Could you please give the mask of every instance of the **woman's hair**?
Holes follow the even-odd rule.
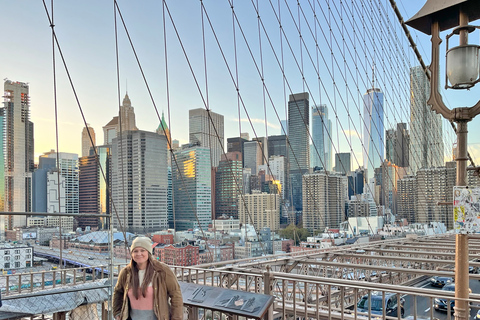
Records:
[[[132,275],[130,281],[130,286],[135,297],[138,301],[140,290],[144,298],[146,295],[147,289],[149,285],[153,278],[154,270],[153,264],[154,260],[153,256],[148,252],[148,258],[147,265],[145,271],[143,282],[141,285],[139,282],[139,270],[136,263],[132,257],[130,262],[130,266],[132,271]]]

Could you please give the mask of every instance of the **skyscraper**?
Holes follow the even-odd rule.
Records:
[[[345,174],[349,174],[351,171],[351,155],[348,151],[348,153],[336,153],[335,156],[335,166],[334,171],[337,172]]]
[[[113,139],[112,148],[112,198],[120,219],[114,218],[113,223],[114,227],[132,232],[147,232],[156,231],[167,228],[167,190],[168,186],[167,143],[166,137],[152,132],[136,130],[123,132],[121,137]]]
[[[97,146],[98,162],[95,155],[83,157],[79,158],[79,209],[81,213],[104,214],[109,214],[110,210],[109,191],[107,187],[110,175],[110,146]],[[85,230],[85,227],[98,228],[106,228],[107,226],[105,218],[87,217],[78,217],[78,226]]]
[[[171,142],[172,144],[171,136],[167,123],[165,120],[164,115],[163,111],[161,121],[159,125],[156,130],[157,134],[163,135],[166,136],[168,145],[168,148],[171,149],[172,147]]]
[[[288,109],[288,135],[289,145],[287,149],[289,166],[289,186],[292,210],[301,211],[303,206],[302,203],[302,176],[309,171],[310,165],[309,136],[308,132],[309,124],[309,94],[305,92],[303,93],[293,94],[289,96]]]
[[[438,205],[438,202],[442,202],[453,203],[453,187],[455,186],[456,172],[456,166],[455,162],[447,162],[445,167],[426,168],[418,169],[416,174],[417,182],[417,187],[416,222],[425,224],[434,221],[438,221],[442,222],[447,226],[447,230],[453,229],[453,205]]]
[[[215,208],[215,217],[218,218],[224,215],[228,217],[233,217],[234,219],[238,219],[238,196],[243,193],[243,182],[242,156],[240,152],[230,152],[223,156],[218,166],[215,178],[216,179],[215,188],[215,199],[216,203]]]
[[[331,171],[331,159],[332,155],[331,152],[332,144],[330,139],[331,129],[331,120],[328,119],[328,110],[326,105],[322,105],[318,106],[312,106],[312,140],[313,144],[311,152],[312,153],[311,164],[312,167],[319,167],[323,168],[328,171]]]
[[[312,174],[308,174],[304,176],[303,195],[303,218],[304,226],[311,231],[321,230],[323,232],[326,227],[331,228],[338,228],[345,217],[345,202],[347,199],[347,177],[342,175],[334,174],[328,174],[323,171],[319,171]]]
[[[374,176],[374,169],[380,167],[384,159],[384,143],[385,145],[384,136],[385,132],[384,127],[384,113],[383,98],[384,96],[380,89],[376,88],[367,89],[367,93],[363,96],[364,108],[364,112],[363,116],[364,120],[363,141],[363,158],[364,168],[367,169],[367,181]]]
[[[120,107],[119,116],[113,117],[111,121],[106,124],[103,128],[104,134],[104,145],[111,145],[114,138],[116,138],[120,133],[120,131],[124,132],[137,130],[134,109],[131,104],[128,94],[126,94]]]
[[[89,156],[90,154],[90,148],[94,146],[95,146],[96,142],[95,133],[94,129],[87,124],[87,127],[84,127],[82,131],[82,157]],[[89,134],[90,131],[90,136]],[[91,135],[91,140],[90,138]]]
[[[198,143],[203,147],[210,148],[211,152],[212,167],[217,167],[223,153],[224,139],[224,116],[211,111],[208,111],[202,108],[189,110],[189,139],[190,143]]]
[[[79,214],[79,181],[78,158],[78,154],[62,152],[58,154],[58,162],[55,168],[50,169],[47,175],[47,212],[51,213],[62,212],[60,213]],[[61,221],[64,232],[73,231],[73,216],[60,217],[56,216],[51,216],[47,218],[47,226],[59,226]],[[57,153],[50,153],[47,157],[57,160]]]
[[[119,129],[116,131],[121,131],[123,132],[128,131],[137,130],[134,109],[131,104],[129,97],[127,92],[123,100],[122,106],[120,106],[119,117]]]
[[[410,108],[410,144],[409,157],[410,173],[415,174],[419,168],[427,168],[444,166],[444,148],[442,132],[442,119],[440,114],[436,114],[427,104],[430,91],[430,84],[424,71],[421,66],[417,66],[410,69],[410,89],[411,93]]]
[[[29,86],[25,83],[6,80],[4,83],[4,105],[2,113],[3,117],[3,128],[2,132],[3,136],[3,148],[4,168],[0,168],[4,170],[4,193],[1,195],[4,200],[4,211],[17,212],[31,212],[31,184],[32,174],[34,167],[34,153],[33,124],[29,119],[30,115]],[[10,229],[16,227],[22,227],[26,225],[26,216],[7,216],[5,228]]]
[[[385,145],[386,153],[385,158],[390,162],[400,167],[409,167],[409,154],[410,136],[407,127],[407,123],[397,123],[396,129],[390,129],[386,131],[386,140]]]
[[[409,224],[417,222],[417,218],[415,213],[417,204],[417,180],[415,176],[408,175],[403,178],[398,180],[398,185],[397,192],[398,196],[397,205],[397,215],[398,219],[406,219]]]
[[[257,175],[258,166],[263,164],[262,150],[262,146],[261,142],[257,141],[248,141],[244,143],[243,166],[246,168],[250,168],[252,175]]]
[[[270,228],[272,230],[278,230],[280,226],[280,195],[263,193],[259,191],[255,191],[251,194],[247,194],[243,196],[239,196],[238,200],[241,205],[239,207],[239,217],[240,223],[253,225],[257,230],[266,227]]]
[[[176,230],[186,230],[201,227],[204,231],[211,222],[211,176],[210,153],[209,148],[193,144],[188,145],[184,145],[174,153],[177,160],[178,166],[172,167],[172,180],[173,186],[175,226]]]

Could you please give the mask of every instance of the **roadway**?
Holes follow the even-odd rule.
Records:
[[[454,319],[453,314],[449,317],[446,311],[438,311],[433,307],[434,303],[433,299],[426,297],[417,296],[417,310],[416,314],[419,317],[430,319],[437,319],[441,320]],[[413,296],[409,295],[404,296],[405,301],[404,305],[405,311],[405,316],[412,316],[414,313],[414,305]],[[476,279],[471,279],[469,282],[472,293],[479,294],[480,292],[480,282]],[[441,288],[431,286],[430,282],[428,280],[416,286],[428,289],[441,290]],[[470,312],[470,319],[474,319],[480,306],[476,305],[472,305]]]

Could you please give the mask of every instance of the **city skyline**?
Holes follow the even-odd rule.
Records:
[[[66,20],[74,9],[62,4],[57,4],[56,16],[57,33],[60,43],[66,51],[67,65],[71,68],[73,79],[79,94],[81,104],[85,109],[86,120],[97,133],[97,141],[102,141],[101,127],[118,113],[114,63],[105,63],[105,56],[114,57],[111,24],[111,18],[103,19],[93,34],[91,29],[81,29],[76,19]],[[51,77],[51,59],[50,32],[45,14],[42,7],[36,4],[22,11],[26,16],[20,20],[23,24],[15,28],[15,36],[12,40],[23,39],[25,34],[32,34],[35,38],[30,45],[38,46],[39,53],[34,58],[28,54],[28,50],[23,50],[24,54],[17,56],[0,53],[0,61],[3,67],[1,76],[16,81],[28,82],[30,86],[32,121],[36,123],[36,136],[35,159],[44,152],[55,148],[53,93]],[[238,115],[236,96],[227,96],[227,80],[223,84],[213,79],[209,86],[209,100],[209,106],[215,112],[225,114],[225,137],[238,136],[239,126],[253,137],[253,129],[257,132],[257,136],[267,136],[265,130],[264,109],[258,96],[260,87],[254,88],[243,78],[239,80],[247,108],[248,107],[254,128],[250,126],[243,111]],[[183,144],[188,142],[183,111],[196,108],[205,108],[198,91],[190,91],[195,94],[181,95],[172,93],[170,103],[170,115],[165,97],[165,82],[152,78],[153,93],[159,113],[165,111],[172,137]],[[121,98],[127,91],[136,110],[138,127],[142,130],[153,131],[157,128],[160,121],[156,116],[142,80],[131,61],[127,62],[122,59],[119,81]],[[83,129],[81,118],[63,74],[59,74],[59,151],[79,153],[81,141],[76,133]],[[333,137],[337,150],[332,150],[333,154],[349,150],[348,139],[352,144],[352,149],[356,156],[352,157],[352,165],[356,167],[363,162],[360,140],[355,137],[361,134],[360,129],[354,130],[353,126],[340,127],[335,118],[346,119],[344,106],[334,106],[338,114],[331,113]],[[94,45],[100,45],[95,50],[90,46],[82,46],[76,54],[70,51],[75,48],[68,39],[69,33],[91,35]],[[191,85],[191,73],[182,66],[175,75],[171,74],[171,91],[177,92],[179,83]],[[268,135],[281,134],[280,123],[267,103],[267,123]],[[476,160],[480,155],[480,135],[474,133],[477,129],[472,126],[469,141],[470,151]],[[134,30],[140,13],[138,8],[133,8],[128,4],[121,3],[129,20]],[[15,4],[6,4],[2,16],[6,22],[15,25],[20,24],[12,21],[15,17]],[[399,6],[405,18],[412,16],[418,9],[420,5],[411,1],[404,1],[410,5]],[[397,122],[408,122],[409,114],[404,110],[396,120],[392,115],[386,121],[385,128],[392,126]],[[276,82],[268,86],[272,96],[281,97],[282,82]],[[312,92],[315,104],[326,103],[330,106],[329,99],[321,92]],[[93,50],[98,59],[92,59],[94,68],[89,75],[83,59],[91,56]],[[361,82],[357,83],[361,92],[370,86],[368,82],[369,75],[366,70]],[[286,93],[302,92],[301,82],[296,81]],[[15,61],[20,58],[25,59],[39,68],[26,68]],[[428,42],[418,34],[419,42],[423,51],[429,52]],[[450,91],[456,98],[446,100],[452,103],[464,100],[461,94]],[[285,103],[285,98],[273,101],[278,109],[282,110]],[[96,16],[106,15],[106,8],[100,4]],[[223,74],[225,67],[220,65],[211,75]],[[449,141],[445,147],[446,155],[450,154],[453,141]],[[134,37],[139,47],[146,48],[141,37]],[[143,54],[140,58],[148,64],[151,56]],[[90,86],[101,86],[102,95],[92,94],[99,91]],[[173,14],[178,14],[178,6],[170,4]],[[129,52],[123,39],[121,43],[123,52]],[[211,53],[206,57],[211,61],[216,58],[216,54]],[[77,10],[85,15],[86,4]],[[179,63],[175,57],[170,57],[175,67]],[[226,8],[206,8],[215,12]],[[352,118],[351,122],[358,126],[358,119]],[[199,17],[195,14],[195,20],[186,26],[193,25]],[[429,54],[423,53],[424,59],[429,60]],[[99,71],[108,76],[96,76]],[[147,78],[151,78],[151,71],[147,71]],[[280,119],[287,117],[281,112]],[[201,89],[205,99],[205,89]],[[250,95],[257,100],[252,102]],[[214,62],[209,62],[209,66],[213,66]],[[380,65],[376,73],[380,74]],[[186,32],[181,35],[187,38]],[[161,39],[155,38],[159,44]],[[466,101],[465,105],[472,105]]]

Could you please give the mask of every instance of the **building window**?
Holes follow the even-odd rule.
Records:
[[[10,267],[10,263],[8,262],[9,263],[5,263],[4,266],[5,269],[9,269]]]
[[[9,261],[10,260],[10,256],[5,256],[4,259],[5,261]]]
[[[26,253],[30,253],[31,251],[31,249],[26,249]]]
[[[15,262],[15,267],[18,268],[20,267],[20,262]]]
[[[16,260],[20,260],[20,256],[19,255],[15,255],[17,256],[14,256],[15,261]]]
[[[9,250],[5,250],[4,253],[5,255],[9,255],[10,253],[10,251]]]
[[[20,250],[14,250],[15,255],[16,254],[20,254]]]
[[[26,259],[30,259],[31,257],[30,253],[29,255],[28,253],[25,257]]]

